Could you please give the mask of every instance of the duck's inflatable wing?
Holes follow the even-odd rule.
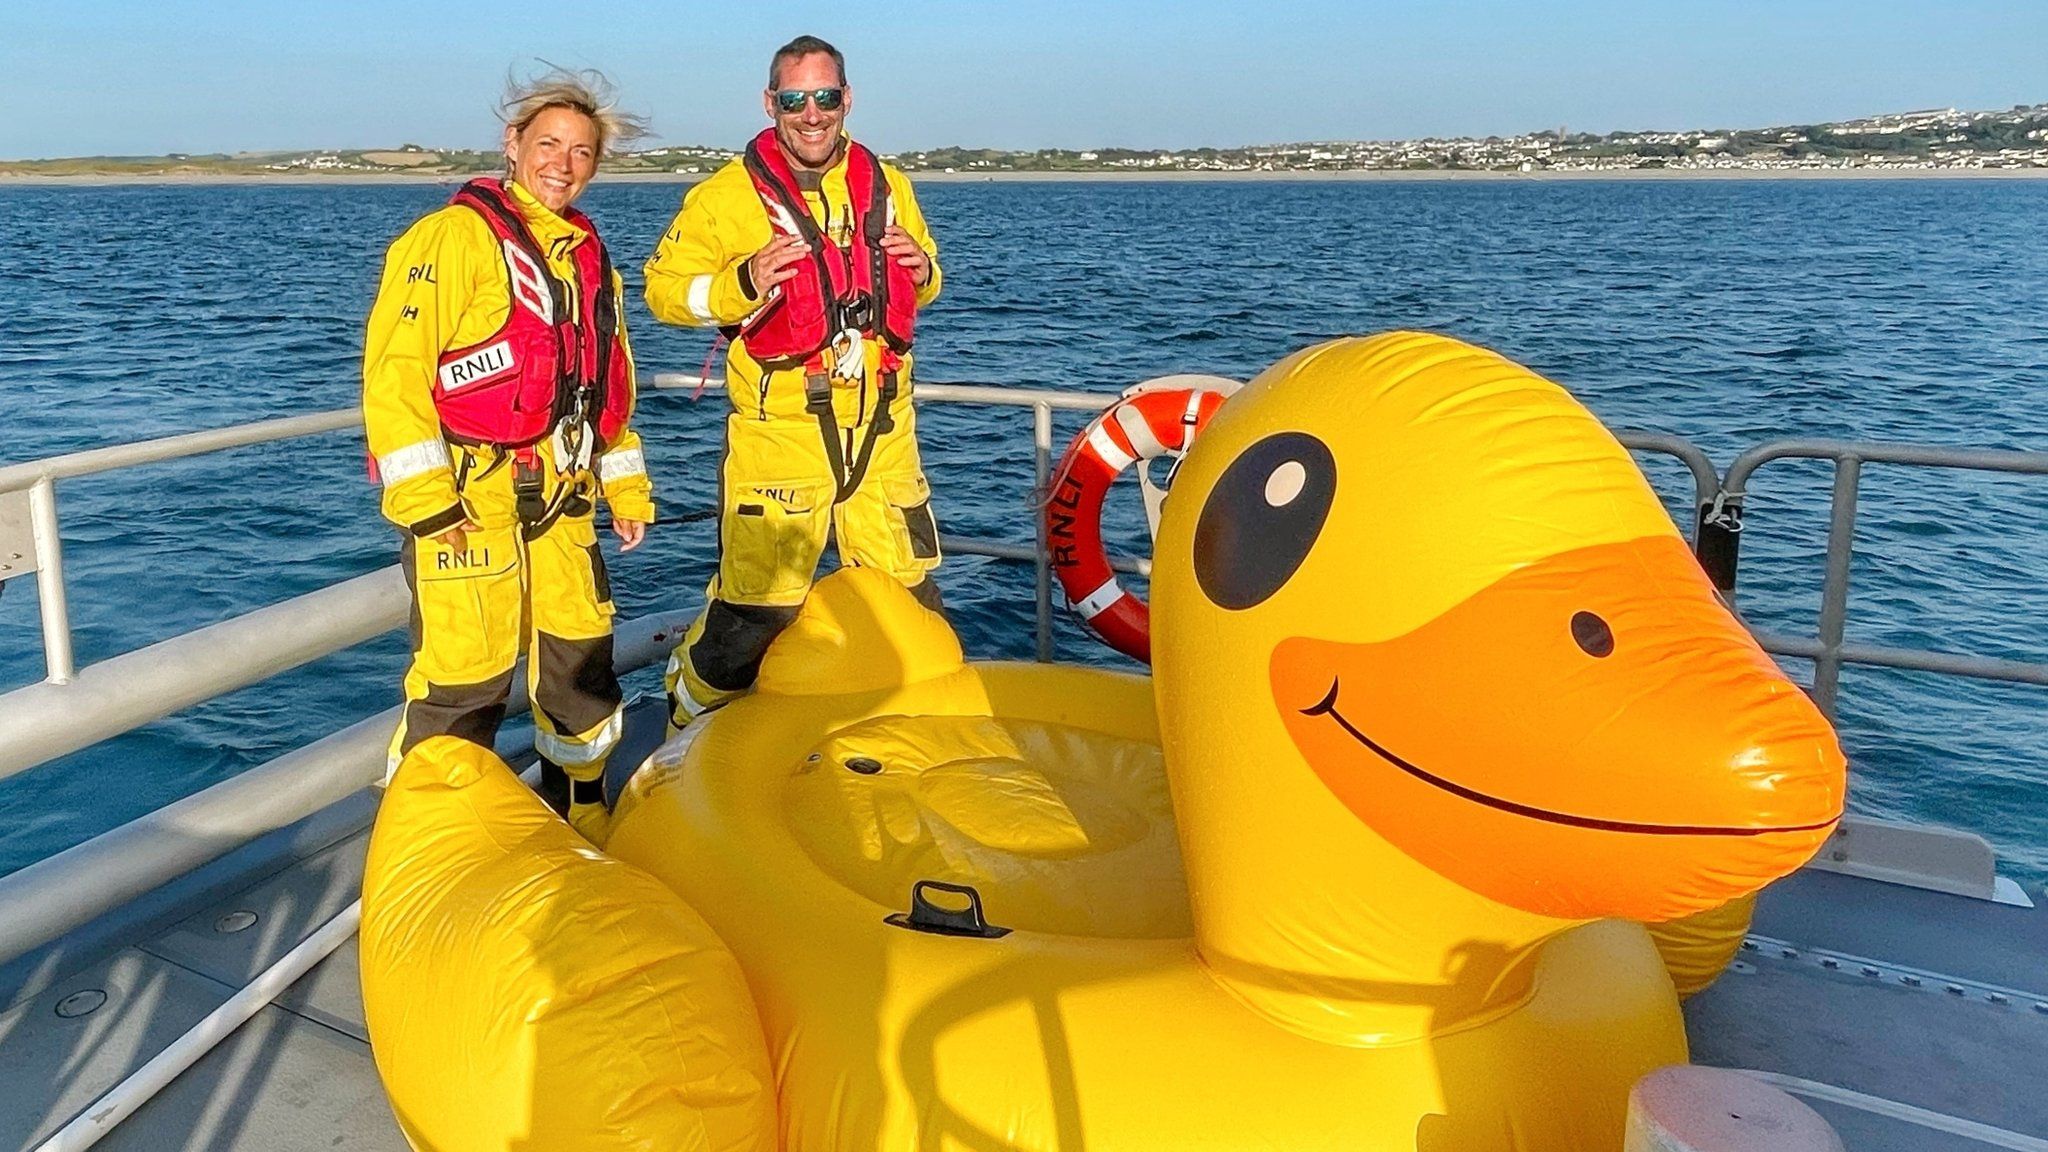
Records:
[[[568,1152],[623,1149],[766,1152],[776,1145],[772,1081],[756,1011],[736,962],[710,927],[669,890],[641,871],[597,852],[559,820],[489,751],[450,737],[436,737],[410,752],[387,790],[371,841],[364,888],[361,963],[364,1003],[376,1064],[404,1134],[419,1152]]]

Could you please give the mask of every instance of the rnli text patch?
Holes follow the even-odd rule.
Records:
[[[516,367],[510,340],[502,340],[470,353],[456,360],[442,364],[439,369],[439,376],[444,392],[453,393],[488,381],[503,375]]]

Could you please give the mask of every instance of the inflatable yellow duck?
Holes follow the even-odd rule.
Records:
[[[606,852],[519,869],[517,854],[484,816],[449,813],[445,766],[403,764],[380,817],[365,905],[365,994],[379,1066],[417,1148],[542,1147],[472,1131],[491,1090],[464,1083],[455,1001],[497,1004],[497,1041],[566,1002],[617,999],[634,1023],[552,1062],[529,1044],[529,1067],[504,1079],[498,1116],[582,1109],[584,1137],[547,1148],[1173,1150],[1270,1148],[1426,1152],[1619,1150],[1629,1086],[1687,1052],[1672,984],[1639,922],[1672,920],[1738,899],[1805,861],[1840,816],[1845,766],[1825,721],[1722,607],[1624,449],[1564,391],[1494,354],[1438,336],[1398,333],[1324,345],[1277,364],[1226,404],[1183,463],[1167,501],[1154,556],[1154,678],[1063,666],[965,662],[948,627],[880,573],[853,570],[826,579],[764,661],[756,690],[664,745],[622,796]],[[622,868],[636,877],[599,931],[459,947],[441,921],[461,905],[371,898],[404,869],[411,835],[433,839],[442,871],[477,876],[470,904],[493,908],[564,887],[553,868]],[[574,979],[585,970],[684,974],[660,986]]]

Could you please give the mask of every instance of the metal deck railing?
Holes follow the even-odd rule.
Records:
[[[1815,671],[1812,695],[1825,714],[1834,719],[1842,665],[1849,663],[2048,686],[2048,663],[2034,662],[1849,642],[1845,637],[1862,465],[1872,463],[2048,476],[2048,453],[1971,449],[1910,444],[1789,438],[1771,441],[1745,451],[1732,462],[1701,519],[1703,543],[1695,548],[1717,585],[1730,595],[1735,591],[1743,508],[1750,478],[1763,464],[1782,459],[1813,459],[1834,461],[1824,575],[1816,636],[1807,637],[1762,633],[1757,639],[1772,653],[1812,659]]]
[[[371,639],[404,623],[407,593],[395,565],[79,668],[74,665],[55,485],[60,480],[171,461],[238,447],[361,428],[360,412],[345,409],[139,442],[0,467],[0,581],[35,576],[47,674],[44,681],[0,695],[0,779],[115,736],[180,710]],[[266,834],[303,819],[381,779],[395,709],[371,718],[0,879],[0,966],[164,883]],[[1835,460],[1825,580],[1815,636],[1760,635],[1768,651],[1815,661],[1815,699],[1832,716],[1842,664],[1865,664],[2031,684],[2048,684],[2048,664],[1854,643],[1844,639],[1861,464],[1867,462],[2048,475],[2048,453],[1791,439],[1768,442],[1741,454],[1723,477],[1703,450],[1679,436],[1623,431],[1618,437],[1629,449],[1676,458],[1692,479],[1694,550],[1717,585],[1733,597],[1747,483],[1757,468],[1771,460],[1799,457]],[[922,402],[1030,409],[1034,447],[1032,499],[1024,510],[1037,526],[1034,546],[948,535],[942,543],[953,553],[1033,563],[1036,656],[1052,659],[1054,606],[1048,550],[1035,500],[1048,486],[1053,460],[1053,413],[1099,411],[1118,398],[1110,393],[920,382],[916,394]],[[619,667],[639,668],[664,657],[685,621],[681,613],[665,613],[619,624]],[[651,377],[654,390],[691,389],[717,383],[665,372]],[[1149,574],[1149,561],[1121,556],[1112,563],[1123,573]]]

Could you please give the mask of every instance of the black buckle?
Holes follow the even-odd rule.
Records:
[[[861,293],[839,299],[839,329],[851,329],[864,333],[873,331],[875,326],[875,299],[872,294]]]
[[[513,482],[516,515],[522,524],[533,525],[544,519],[547,514],[547,504],[543,497],[543,479],[539,468],[529,465],[522,461],[515,460]]]
[[[806,406],[812,413],[832,413],[831,380],[829,375],[822,373],[805,375],[805,388]]]
[[[895,426],[893,416],[893,405],[898,395],[898,373],[893,371],[882,373],[878,393],[878,404],[876,412],[872,419],[872,431],[869,439],[892,432]]]

